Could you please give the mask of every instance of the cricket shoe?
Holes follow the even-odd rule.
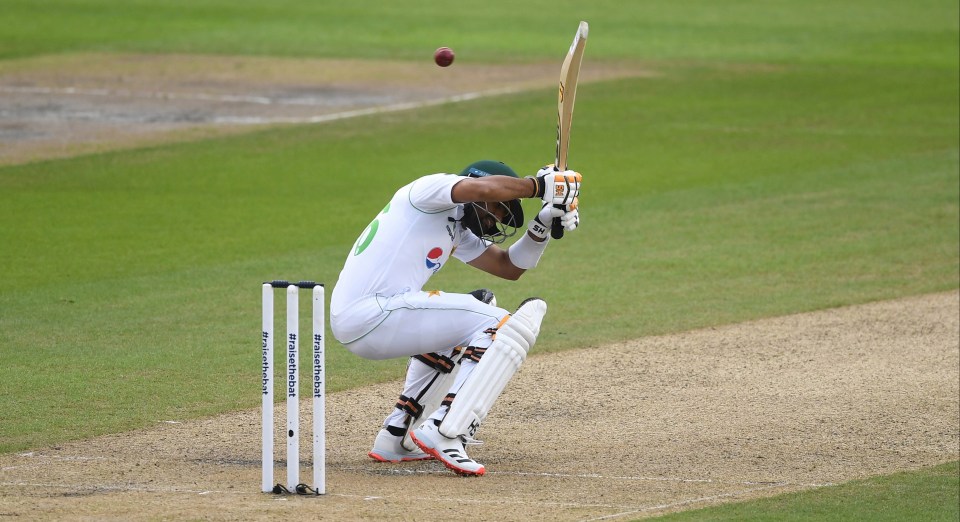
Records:
[[[463,437],[449,438],[441,434],[433,421],[429,420],[411,433],[411,438],[420,449],[442,462],[447,468],[461,475],[468,476],[479,476],[485,473],[484,466],[468,457],[465,450]]]
[[[375,440],[373,448],[368,454],[369,457],[380,462],[398,463],[401,462],[427,460],[433,459],[433,456],[418,449],[413,450],[409,450],[402,445],[403,436],[396,436],[385,428],[380,430]]]

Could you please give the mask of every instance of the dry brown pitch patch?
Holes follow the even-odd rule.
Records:
[[[553,86],[558,66],[553,63],[517,64],[502,66],[464,63],[441,69],[427,59],[421,63],[363,60],[330,60],[232,56],[83,54],[40,57],[0,62],[0,165],[202,138],[261,129],[271,126],[309,123],[368,111],[391,110],[454,99],[463,95],[480,96]],[[596,63],[584,71],[584,81],[650,74],[636,65]]]

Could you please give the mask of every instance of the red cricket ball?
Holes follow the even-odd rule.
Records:
[[[452,64],[454,60],[454,53],[451,48],[445,47],[440,47],[435,51],[434,55],[434,59],[436,64],[442,67],[446,67]]]

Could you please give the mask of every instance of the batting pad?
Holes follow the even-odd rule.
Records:
[[[539,333],[541,323],[547,309],[546,303],[540,299],[531,299],[524,302],[512,316],[498,329],[493,342],[460,390],[439,427],[440,433],[450,438],[462,435],[473,437],[490,409],[505,387],[524,361],[528,352],[533,346]]]
[[[433,379],[429,383],[426,388],[420,392],[421,396],[419,400],[422,407],[421,414],[410,419],[408,428],[403,438],[401,443],[404,448],[411,451],[420,451],[416,445],[410,438],[410,432],[419,426],[422,420],[438,409],[443,399],[446,395],[449,389],[453,386],[456,376],[460,369],[460,364],[454,364],[453,370],[448,373],[436,372]],[[454,354],[457,361],[459,360],[460,352]]]

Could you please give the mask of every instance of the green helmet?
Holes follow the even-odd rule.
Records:
[[[503,221],[498,221],[498,225],[483,228],[480,216],[484,213],[489,213],[484,207],[474,202],[465,204],[464,225],[478,236],[494,243],[501,243],[516,233],[516,229],[520,228],[524,220],[523,209],[519,199],[500,203],[507,208],[507,213]],[[489,160],[481,160],[468,165],[459,175],[468,177],[505,176],[519,178],[512,168],[502,162]],[[504,227],[509,227],[513,230],[508,230]]]

